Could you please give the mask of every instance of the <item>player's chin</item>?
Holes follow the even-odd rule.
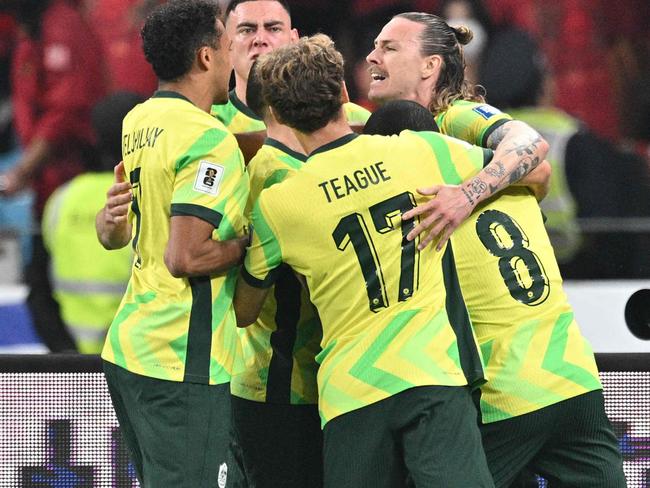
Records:
[[[374,81],[370,83],[368,91],[368,99],[373,102],[381,102],[386,101],[391,99],[390,95],[390,88],[387,84],[385,79],[380,81]]]

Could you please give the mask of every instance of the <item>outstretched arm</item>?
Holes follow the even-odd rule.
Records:
[[[452,233],[471,213],[478,204],[504,188],[517,182],[541,163],[545,157],[548,150],[548,143],[533,129],[525,123],[513,120],[506,123],[496,129],[488,138],[487,145],[495,151],[492,161],[475,176],[457,186],[447,185],[417,190],[424,195],[436,195],[431,200],[403,214],[402,219],[409,220],[417,215],[421,215],[420,223],[409,232],[407,239],[412,240],[422,232],[429,231],[420,242],[418,248],[423,249],[437,237],[437,250],[442,249]]]

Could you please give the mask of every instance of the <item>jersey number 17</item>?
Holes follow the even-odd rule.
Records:
[[[379,257],[374,243],[363,215],[355,212],[342,218],[334,230],[332,236],[337,247],[342,252],[351,244],[355,252],[365,281],[370,311],[376,312],[389,306],[390,302]],[[404,192],[387,199],[368,208],[375,230],[381,234],[385,234],[400,228],[402,233],[401,246],[401,269],[397,297],[398,301],[404,301],[409,299],[417,289],[419,284],[419,254],[416,248],[416,240],[408,241],[406,237],[409,230],[408,226],[403,224],[400,215],[415,206],[414,196],[409,192]],[[400,221],[398,225],[393,224],[394,220]]]

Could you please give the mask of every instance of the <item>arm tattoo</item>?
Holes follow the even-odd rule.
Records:
[[[489,165],[485,167],[485,172],[491,176],[497,178],[504,176],[505,172],[505,168],[503,164],[499,161],[494,161],[493,163],[496,168],[492,167],[492,164]]]
[[[491,149],[496,150],[497,146],[501,143],[507,134],[511,130],[507,126],[507,124],[504,124],[494,130],[494,131],[488,138],[487,147]]]
[[[482,180],[478,177],[474,177],[470,182],[469,187],[463,187],[462,191],[468,201],[471,205],[475,205],[479,197],[488,190],[488,185]]]

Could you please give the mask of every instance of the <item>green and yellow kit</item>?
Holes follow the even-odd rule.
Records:
[[[314,151],[303,168],[282,182],[263,191],[252,212],[253,238],[242,273],[249,284],[259,287],[270,286],[284,263],[305,279],[312,303],[316,306],[323,326],[322,350],[318,357],[319,408],[323,425],[337,416],[368,405],[413,387],[429,385],[457,386],[482,383],[484,376],[479,352],[466,314],[458,313],[458,308],[464,310],[452,267],[442,253],[429,248],[418,252],[417,242],[404,239],[410,227],[402,224],[401,214],[428,198],[417,193],[416,188],[471,176],[481,169],[492,152],[434,133],[417,133],[405,131],[397,137],[347,135]]]
[[[233,134],[262,131],[266,130],[266,126],[260,117],[253,112],[243,101],[239,99],[234,89],[229,92],[229,99],[227,103],[219,105],[213,105],[211,109],[211,115],[221,121]],[[353,125],[358,124],[364,124],[370,116],[370,112],[364,108],[353,103],[345,103],[344,108],[349,123]]]
[[[301,285],[290,268],[285,266],[270,292],[254,325],[239,331],[243,364],[236,369],[242,372],[232,377],[231,388],[233,395],[253,401],[283,404],[317,404],[316,377],[318,366],[314,359],[320,348],[322,330],[318,317],[306,291]],[[281,182],[292,173],[302,168],[307,157],[294,151],[275,139],[268,138],[247,167],[250,177],[251,189],[247,212],[248,216],[252,210],[252,206],[263,190]]]
[[[164,253],[169,237],[171,216],[196,216],[214,225],[213,239],[224,240],[242,236],[245,226],[244,210],[249,191],[249,183],[242,157],[234,137],[222,124],[175,92],[157,92],[152,98],[134,108],[124,120],[122,145],[125,170],[132,185],[133,199],[128,215],[134,232],[132,241],[135,257],[128,288],[109,330],[102,357],[108,361],[137,374],[164,380],[214,384],[227,383],[230,379],[235,350],[238,345],[232,301],[237,269],[216,277],[173,278],[164,262]]]
[[[593,352],[588,342],[581,334],[562,287],[562,281],[555,256],[544,225],[542,215],[536,200],[527,189],[513,187],[502,192],[479,207],[454,233],[451,240],[463,295],[482,351],[490,381],[482,387],[481,403],[482,422],[488,423],[528,413],[573,397],[601,388]],[[490,133],[511,118],[494,107],[473,102],[458,101],[436,117],[442,132],[484,146]],[[452,183],[459,184],[463,180],[457,179]]]

